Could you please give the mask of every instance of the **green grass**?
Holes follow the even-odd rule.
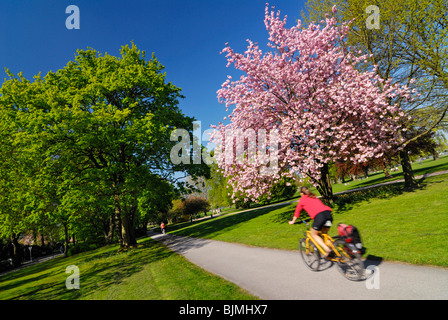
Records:
[[[123,252],[118,252],[118,246],[108,246],[92,251],[75,255],[68,258],[57,258],[4,275],[0,277],[0,299],[68,300],[66,299],[96,300],[223,300],[258,299],[237,286],[198,267],[154,240],[147,238],[139,241],[139,247]],[[69,265],[76,265],[80,271],[80,290],[68,290],[64,284],[69,275],[64,272]]]
[[[401,192],[403,185],[399,183],[395,185],[376,188],[369,191],[360,191],[351,203],[343,206],[336,206],[333,211],[334,225],[341,222],[357,226],[360,230],[363,241],[368,250],[367,254],[373,255],[388,260],[443,266],[448,267],[448,175],[427,178],[421,182],[423,187],[412,192]],[[170,232],[179,235],[206,238],[257,246],[292,250],[296,250],[298,237],[303,235],[304,225],[297,225],[291,226],[286,222],[292,217],[296,204],[284,204],[273,208],[256,209],[251,211],[170,227]],[[336,232],[335,227],[331,231]]]

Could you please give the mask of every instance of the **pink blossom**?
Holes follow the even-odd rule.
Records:
[[[311,24],[305,29],[299,20],[294,27],[286,28],[286,18],[281,19],[279,12],[275,13],[266,6],[264,22],[269,35],[269,47],[273,50],[263,53],[257,44],[248,40],[248,46],[244,54],[236,53],[227,45],[222,52],[226,54],[228,64],[243,72],[238,81],[227,79],[217,93],[218,100],[232,111],[228,118],[232,121],[227,125],[219,124],[211,140],[221,139],[221,150],[216,157],[218,165],[233,187],[234,195],[238,194],[255,201],[262,195],[268,193],[273,183],[285,176],[292,176],[295,171],[319,179],[320,169],[324,163],[341,159],[350,159],[355,162],[363,162],[380,155],[400,142],[399,133],[406,119],[400,109],[389,102],[409,95],[409,88],[391,84],[391,79],[382,79],[371,71],[360,72],[356,67],[366,62],[367,56],[359,56],[341,46],[349,29],[348,22],[338,26],[335,18],[328,18],[319,24]],[[260,136],[256,140],[256,158],[253,162],[235,158],[237,151],[230,143],[241,137],[241,129],[245,132],[250,129],[256,132],[278,130],[278,170],[269,176],[261,174],[272,151],[267,144],[260,143]],[[245,140],[242,146],[243,150],[249,150],[249,141]],[[331,10],[336,13],[336,6]]]

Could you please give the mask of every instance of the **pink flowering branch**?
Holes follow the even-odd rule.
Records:
[[[294,27],[286,28],[286,17],[281,20],[279,12],[270,11],[266,5],[264,21],[269,34],[268,45],[272,50],[264,53],[258,45],[249,40],[245,54],[237,53],[228,45],[223,49],[228,63],[245,74],[235,81],[229,76],[217,93],[218,100],[225,105],[227,111],[232,108],[229,125],[218,125],[213,139],[221,138],[220,151],[216,158],[219,167],[230,180],[234,193],[244,194],[248,199],[255,200],[268,192],[271,186],[283,176],[291,176],[295,172],[307,174],[317,181],[321,178],[322,166],[340,159],[360,164],[374,158],[379,158],[402,142],[399,132],[404,129],[405,115],[394,101],[409,97],[408,88],[392,84],[391,79],[383,80],[373,71],[360,72],[356,66],[366,62],[366,56],[356,56],[352,51],[341,46],[349,29],[349,22],[338,26],[336,19],[330,17],[318,24],[311,24],[305,29],[299,20]],[[267,176],[261,173],[267,161],[247,161],[237,160],[236,141],[248,130],[257,134],[261,130],[278,132],[277,169]],[[269,156],[274,149],[268,144],[255,144],[256,153]],[[248,150],[249,142],[243,139],[242,148]]]

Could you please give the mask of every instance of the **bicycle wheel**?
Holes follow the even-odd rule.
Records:
[[[320,266],[320,260],[321,262],[320,254],[318,250],[313,243],[309,243],[307,246],[307,243],[306,238],[304,238],[299,241],[299,250],[302,258],[308,268],[313,271],[318,271]]]
[[[358,281],[365,280],[365,271],[364,264],[361,258],[361,255],[352,251],[345,242],[343,239],[334,241],[334,245],[342,256],[336,260],[338,268],[345,277],[349,280],[354,281]]]

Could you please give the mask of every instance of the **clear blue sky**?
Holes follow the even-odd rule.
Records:
[[[250,39],[264,46],[267,42],[267,32],[263,23],[266,0],[109,0],[1,0],[0,5],[0,60],[2,79],[6,78],[5,67],[16,74],[21,71],[29,79],[40,72],[45,76],[50,70],[55,71],[65,66],[69,60],[73,60],[76,50],[91,47],[103,53],[119,55],[119,48],[133,41],[141,49],[146,51],[148,57],[154,52],[159,61],[165,66],[168,80],[181,89],[186,98],[180,102],[180,107],[184,113],[202,122],[202,130],[208,129],[211,124],[216,124],[226,116],[225,107],[217,102],[216,92],[229,74],[235,75],[233,67],[226,68],[226,56],[219,54],[227,41],[237,52],[244,52],[247,46],[246,39]],[[303,0],[273,0],[268,2],[283,14],[288,16],[288,23],[293,26],[300,17],[303,4]],[[64,24],[68,16],[65,12],[68,5],[77,5],[80,11],[80,30],[68,30]]]

